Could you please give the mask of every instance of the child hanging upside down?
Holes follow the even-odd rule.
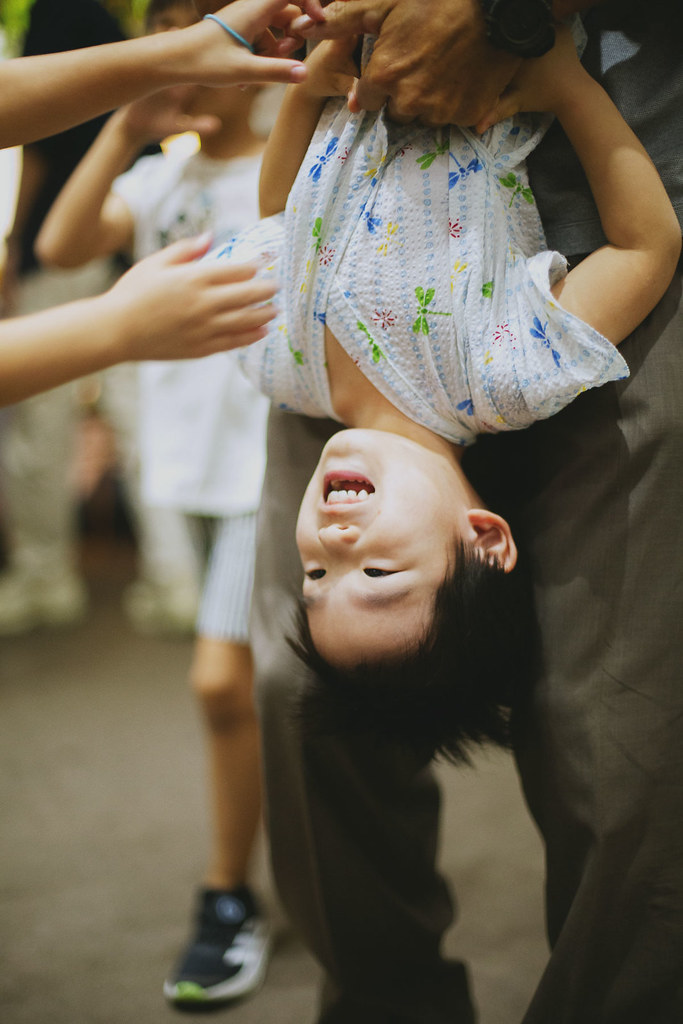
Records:
[[[383,113],[350,113],[342,99],[353,77],[352,40],[322,44],[309,56],[307,82],[290,88],[269,143],[261,179],[262,212],[270,216],[218,255],[239,261],[259,255],[275,267],[284,286],[284,309],[265,338],[243,352],[243,366],[253,381],[281,407],[312,416],[332,417],[347,427],[328,442],[302,502],[296,533],[305,575],[301,651],[325,682],[324,693],[333,718],[354,720],[357,727],[461,757],[467,740],[506,739],[505,704],[528,669],[528,604],[513,597],[517,553],[508,522],[484,506],[460,467],[463,450],[481,433],[523,428],[562,409],[583,391],[629,375],[616,346],[653,308],[671,280],[680,251],[680,229],[656,169],[604,91],[582,69],[569,28],[563,27],[546,57],[525,61],[511,88],[479,132],[452,126],[444,130],[392,123]],[[547,114],[555,114],[583,163],[601,219],[607,242],[569,272],[563,256],[547,249],[523,162],[549,124]]]

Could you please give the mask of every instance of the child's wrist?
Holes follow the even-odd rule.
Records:
[[[153,44],[157,42],[160,52],[152,64],[158,72],[160,77],[158,88],[195,82],[200,83],[202,79],[201,68],[202,56],[211,46],[214,33],[210,22],[202,20],[178,31],[162,32],[145,37]]]

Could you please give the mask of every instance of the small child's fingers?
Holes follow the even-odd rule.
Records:
[[[300,9],[297,4],[288,3],[287,0],[238,0],[221,11],[219,16],[228,24],[251,43],[257,40],[262,33],[271,26],[281,29],[287,29],[295,18],[300,17]]]
[[[273,27],[289,30],[293,21],[301,16],[301,5],[298,3],[289,3],[281,10],[275,10],[271,16],[270,23]],[[324,20],[324,15],[322,12],[322,8],[318,5],[321,17],[317,20]]]
[[[325,14],[323,6],[320,0],[300,0],[298,5],[314,22],[321,22],[325,20]]]
[[[261,268],[259,262],[255,260],[243,263],[232,263],[219,259],[215,259],[210,255],[208,259],[201,262],[197,268],[199,283],[218,286],[223,285],[228,285],[234,282],[243,282],[254,278]]]
[[[302,42],[298,37],[290,36],[286,36],[276,41],[273,55],[280,58],[286,58],[301,47]]]
[[[519,92],[515,89],[507,89],[499,98],[495,105],[484,117],[479,120],[475,126],[475,132],[481,134],[489,128],[511,116],[520,112],[520,97]]]
[[[353,34],[378,34],[382,23],[391,6],[391,0],[356,0],[352,3],[341,0],[335,0],[324,8],[324,20],[313,17],[309,11],[292,22],[291,29],[309,39],[325,39],[336,38]]]
[[[246,309],[238,308],[227,312],[216,320],[225,330],[229,330],[233,333],[256,329],[265,326],[278,316],[279,309],[271,303]]]
[[[254,279],[245,282],[225,284],[214,288],[212,293],[211,300],[216,309],[232,310],[237,309],[244,309],[270,302],[280,289],[271,281],[260,279]]]
[[[200,236],[182,239],[173,243],[149,256],[142,262],[148,265],[173,265],[190,263],[204,256],[210,248],[213,240],[211,233],[207,232]]]
[[[266,327],[280,311],[270,304],[263,306],[259,306],[249,309],[234,309],[214,317],[212,335],[216,337],[225,336],[225,348],[237,347],[236,336],[242,335],[248,332],[258,331]]]

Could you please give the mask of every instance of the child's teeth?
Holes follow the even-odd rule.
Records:
[[[347,501],[350,499],[364,499],[368,497],[368,492],[366,489],[362,489],[358,492],[353,489],[349,490],[345,489],[340,489],[334,488],[329,491],[327,500],[331,502],[334,501]]]

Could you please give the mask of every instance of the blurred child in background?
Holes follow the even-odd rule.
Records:
[[[190,681],[198,695],[207,726],[213,843],[203,887],[198,894],[196,931],[163,989],[168,999],[180,1004],[229,1000],[256,990],[266,974],[269,948],[268,926],[247,883],[248,865],[260,819],[260,756],[258,727],[252,700],[252,666],[247,631],[253,568],[256,517],[265,462],[265,428],[268,403],[244,378],[232,352],[174,364],[144,364],[141,368],[141,451],[144,496],[159,507],[182,511],[203,536],[208,557]],[[37,244],[41,258],[51,264],[75,266],[123,250],[137,260],[175,240],[211,229],[215,236],[229,238],[258,217],[258,177],[264,140],[250,125],[257,88],[237,89],[181,88],[140,100],[115,113],[60,195],[44,225]],[[152,0],[147,12],[149,31],[181,27],[197,19],[190,0]],[[146,145],[180,131],[189,120],[199,130],[201,150],[190,153],[173,145],[164,153],[144,157],[126,171]]]

